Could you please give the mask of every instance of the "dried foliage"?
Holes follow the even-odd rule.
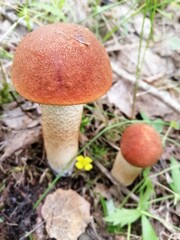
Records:
[[[46,224],[46,229],[50,237],[59,240],[65,239],[70,240],[76,239],[84,232],[87,225],[90,221],[90,204],[82,197],[73,190],[67,190],[57,189],[53,194],[48,195],[42,208],[42,215],[45,220]]]
[[[24,240],[28,239],[39,240],[48,240],[52,237],[59,239],[68,239],[61,238],[62,226],[74,231],[69,239],[80,240],[113,240],[138,239],[153,240],[157,238],[161,240],[170,239],[176,240],[180,239],[180,198],[179,188],[180,132],[179,127],[180,101],[180,57],[180,27],[179,22],[180,14],[178,1],[70,1],[33,1],[0,1],[0,104],[0,233],[0,240]],[[55,177],[53,173],[48,167],[42,139],[41,120],[41,111],[38,105],[21,98],[14,90],[11,80],[11,67],[14,52],[23,35],[41,25],[58,21],[75,22],[90,28],[104,45],[111,60],[113,72],[113,84],[107,95],[95,102],[85,106],[82,121],[79,141],[80,145],[81,155],[91,157],[93,168],[88,172],[74,168],[72,176],[65,178]],[[128,188],[119,185],[112,177],[110,173],[114,160],[119,149],[119,143],[122,133],[126,126],[137,121],[147,122],[152,125],[161,135],[164,146],[164,152],[159,162],[150,169],[145,170],[141,176]],[[78,211],[81,209],[75,200],[85,203],[85,214]],[[43,198],[49,190],[53,191],[44,202]],[[68,225],[62,225],[62,214],[67,214],[64,219]],[[68,226],[74,223],[73,216],[78,219],[78,225]],[[127,219],[127,212],[134,214],[133,219]],[[89,206],[93,220],[86,226],[89,221]],[[76,215],[70,214],[66,207],[70,207]],[[61,229],[58,237],[53,234]],[[56,224],[61,224],[60,228],[56,228]],[[126,215],[122,222],[120,217]],[[73,200],[69,200],[73,196]]]

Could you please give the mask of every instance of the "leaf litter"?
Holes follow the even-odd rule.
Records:
[[[19,239],[27,232],[33,230],[35,226],[42,222],[42,217],[39,209],[36,211],[32,212],[32,205],[47,187],[52,180],[52,173],[48,170],[43,152],[43,148],[41,142],[40,112],[38,106],[31,104],[27,106],[27,102],[21,99],[25,112],[17,106],[15,102],[7,105],[2,105],[2,112],[0,124],[1,128],[0,137],[0,158],[3,162],[2,165],[8,170],[4,173],[2,172],[0,178],[2,183],[0,187],[2,193],[0,199],[1,207],[0,220],[3,219],[3,223],[0,222],[0,234],[6,239]],[[155,40],[147,51],[145,57],[141,75],[141,79],[144,83],[168,94],[169,99],[179,102],[178,84],[180,75],[178,70],[180,66],[179,49],[179,14],[175,8],[172,21],[167,20],[163,26],[161,21],[157,21],[155,28]],[[91,204],[91,211],[95,221],[95,226],[102,239],[110,240],[115,239],[126,239],[123,235],[115,234],[115,236],[108,233],[103,221],[103,214],[99,202],[98,193],[109,200],[113,195],[113,199],[118,205],[120,200],[117,193],[109,191],[115,186],[110,186],[108,179],[96,167],[93,171],[86,175],[75,171],[72,177],[58,182],[56,187],[65,188],[66,189],[71,188],[79,192],[88,199]],[[112,62],[115,62],[117,68],[123,70],[135,78],[139,42],[140,28],[139,24],[142,22],[142,14],[126,24],[124,30],[121,26],[116,34],[113,34],[112,39],[105,43]],[[119,77],[117,72],[113,72],[114,84],[108,93],[106,98],[102,100],[101,108],[108,112],[120,115],[125,114],[128,118],[131,114],[132,104],[132,93],[134,84],[123,77]],[[159,117],[163,120],[173,120],[179,121],[179,116],[172,107],[164,103],[162,99],[156,99],[153,94],[140,87],[137,96],[136,114],[138,115],[140,111],[145,111],[149,118],[154,118]],[[87,114],[87,116],[91,115],[91,121],[84,131],[81,135],[80,142],[81,146],[98,133],[101,129],[105,127],[107,122],[113,122],[113,118],[109,118],[104,114],[95,114],[97,105],[90,105],[95,106],[95,110]],[[162,201],[160,207],[158,204],[153,206],[155,214],[159,213],[160,216],[177,225],[179,221],[178,215],[180,207],[179,203],[173,208],[173,202],[169,201]],[[109,9],[104,15],[109,20],[112,20],[111,28],[130,10],[129,5],[125,3],[116,8]],[[174,155],[179,161],[179,153],[175,145],[168,144],[165,152],[160,163],[151,170],[154,172],[159,172],[164,168],[168,167],[170,156]],[[10,53],[14,51],[16,45],[26,31],[24,27],[18,26],[17,31],[8,37],[7,49]],[[50,231],[52,221],[56,223],[56,219],[53,219],[56,213],[51,212],[50,219],[51,223],[46,223],[47,233],[42,225],[39,231],[35,231],[32,235],[33,239],[43,240],[50,239],[47,235]],[[105,156],[105,160],[95,155],[109,170],[114,156],[116,148],[112,150],[107,144],[105,146],[110,157]],[[157,179],[164,183],[168,175],[174,188],[177,189],[177,176],[177,171],[171,174],[168,173]],[[171,236],[169,234],[159,222],[152,221],[157,233],[166,239]],[[154,183],[157,196],[161,197],[167,195],[167,191]],[[89,13],[89,6],[82,1],[85,12],[79,16],[80,21],[87,17]],[[2,60],[7,75],[8,83],[10,79],[10,63],[6,60]],[[88,229],[93,230],[88,226],[85,233],[81,235],[82,239],[99,239],[91,233],[87,235]],[[178,139],[178,131],[173,131],[170,136],[174,139]],[[25,167],[21,169],[21,162],[23,158],[26,159]],[[119,140],[116,139],[111,143],[118,148]],[[97,20],[89,19],[89,25],[92,25]],[[138,236],[132,235],[132,240],[141,238]],[[148,34],[148,29],[143,38],[146,41]],[[161,28],[169,35],[163,36]],[[139,235],[138,228],[132,232]],[[58,201],[62,201],[63,197],[57,197]],[[146,19],[146,25],[148,26],[150,20]],[[173,87],[169,86],[167,82],[173,83]],[[95,191],[96,197],[93,199],[93,191]],[[23,176],[24,180],[19,182],[19,179]],[[172,234],[172,238],[176,239],[176,235]],[[128,206],[135,204],[130,201]],[[103,139],[100,139],[100,144],[103,144]],[[123,38],[126,30],[127,37]],[[28,114],[32,115],[34,119],[28,116]],[[89,148],[85,153],[90,153]],[[83,227],[82,233],[88,222]],[[104,118],[103,123],[100,115]],[[3,32],[6,34],[6,27]],[[7,24],[11,26],[9,20]],[[172,211],[176,209],[175,213]]]
[[[4,126],[4,133],[3,145],[1,149],[3,153],[0,158],[0,164],[14,153],[31,145],[38,142],[40,138],[41,134],[40,119],[33,119],[29,117],[26,113],[22,111],[22,108],[16,107],[18,108],[4,110],[2,117],[2,123]],[[29,104],[24,103],[29,106]],[[22,107],[26,107],[24,106],[22,105]]]
[[[66,190],[58,189],[53,193],[48,195],[42,208],[42,215],[45,220],[46,224],[46,229],[50,237],[59,240],[72,240],[76,239],[84,232],[87,225],[90,221],[90,204],[82,197],[75,191],[71,190],[72,189]]]

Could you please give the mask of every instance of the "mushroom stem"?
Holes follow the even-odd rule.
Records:
[[[74,160],[69,167],[67,164],[76,156],[78,151],[78,147],[79,129],[82,116],[83,106],[84,105],[63,106],[41,105],[42,109],[42,125],[44,138],[44,142],[47,156],[48,162],[50,166],[55,173],[59,173],[60,171],[65,169],[64,175],[70,175],[74,164]]]
[[[112,176],[118,181],[122,184],[126,186],[127,186],[131,185],[140,173],[141,173],[142,169],[142,168],[134,166],[129,163],[126,160],[122,155],[121,151],[120,149],[116,157],[113,167],[111,171]]]

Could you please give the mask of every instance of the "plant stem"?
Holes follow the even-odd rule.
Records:
[[[130,240],[131,234],[131,224],[128,224],[127,238],[127,240]]]

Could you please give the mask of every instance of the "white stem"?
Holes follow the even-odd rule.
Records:
[[[44,141],[48,162],[51,168],[57,173],[64,169],[69,162],[75,157],[78,151],[78,147],[79,129],[82,117],[83,105],[62,106],[41,105],[42,109],[42,122]],[[70,167],[66,170],[64,175],[70,175],[74,164],[74,160]]]
[[[113,167],[111,171],[112,176],[119,182],[124,185],[127,186],[131,185],[133,182],[141,172],[142,170],[142,168],[136,167],[130,164],[126,161],[122,155],[121,151],[120,149],[116,157]]]

